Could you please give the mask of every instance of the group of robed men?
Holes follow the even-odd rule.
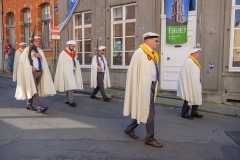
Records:
[[[37,110],[44,113],[48,108],[43,106],[39,96],[51,96],[57,93],[55,91],[66,92],[66,96],[65,103],[73,107],[77,105],[73,100],[73,91],[77,89],[83,89],[82,75],[80,66],[75,49],[76,42],[72,40],[67,42],[67,46],[60,54],[58,60],[55,77],[53,83],[44,53],[39,47],[40,41],[40,37],[34,36],[33,48],[29,54],[29,46],[23,50],[19,59],[17,70],[17,77],[12,79],[17,81],[16,93],[15,95],[16,99],[27,99],[27,109],[32,110]],[[159,58],[158,53],[155,51],[159,42],[159,35],[152,32],[148,32],[142,35],[144,41],[135,52],[132,57],[128,70],[127,75],[125,97],[124,102],[123,115],[127,116],[131,115],[132,121],[125,129],[124,132],[135,140],[140,138],[134,133],[134,129],[141,123],[146,123],[146,133],[145,144],[155,147],[163,147],[163,145],[155,139],[154,134],[155,101],[159,77],[159,67],[158,69]],[[183,66],[180,73],[180,77],[178,85],[177,95],[184,100],[182,111],[182,117],[187,119],[202,118],[203,116],[198,114],[198,105],[201,105],[202,101],[202,95],[200,77],[200,67],[199,59],[201,49],[197,48],[191,50],[190,54]],[[90,97],[94,99],[99,99],[96,95],[99,89],[105,102],[111,100],[111,98],[107,97],[104,91],[104,89],[111,86],[107,62],[104,56],[106,46],[100,46],[98,49],[98,53],[92,58],[91,75],[91,85],[94,89]],[[187,115],[191,105],[192,109],[191,115]],[[34,100],[38,108],[33,107],[33,99]]]

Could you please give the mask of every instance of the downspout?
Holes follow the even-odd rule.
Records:
[[[53,19],[52,24],[53,24],[52,27],[55,27],[54,18],[55,20],[54,11],[54,7],[55,3],[54,5],[54,0],[52,0],[52,21]]]
[[[1,14],[2,18],[2,28],[1,33],[2,31],[1,35],[2,33],[2,69],[4,72],[4,63],[5,59],[4,52],[4,17],[3,4],[3,0],[1,2],[1,7],[2,5],[1,10],[2,16]]]

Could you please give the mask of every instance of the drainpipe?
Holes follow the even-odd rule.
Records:
[[[2,25],[1,23],[2,27],[0,35],[1,34],[2,35],[1,39],[2,37],[1,41],[2,39],[2,69],[4,72],[4,63],[5,59],[4,56],[5,58],[4,53],[4,17],[3,4],[3,0],[1,0],[1,12],[2,16],[1,14],[2,18]]]
[[[52,0],[52,27],[54,27],[55,26],[54,21],[55,18],[54,13],[54,7],[55,3],[54,5],[54,0]]]

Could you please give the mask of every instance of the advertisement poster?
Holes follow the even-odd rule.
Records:
[[[189,4],[190,0],[166,0],[166,43],[171,44],[182,44],[187,42],[187,26],[188,20]]]

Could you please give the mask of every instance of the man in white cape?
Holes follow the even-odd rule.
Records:
[[[56,90],[57,91],[62,92],[66,92],[66,96],[65,103],[72,107],[76,107],[78,105],[77,104],[73,99],[74,90],[83,89],[83,85],[82,76],[80,65],[78,59],[77,54],[75,51],[76,41],[71,40],[66,43],[68,46],[60,53],[57,65],[54,83]]]
[[[193,48],[195,49],[191,50],[191,54],[184,63],[181,69],[180,74],[177,90],[177,96],[184,100],[183,106],[182,108],[182,112],[181,116],[184,118],[192,120],[194,118],[201,118],[204,116],[199,114],[198,115],[197,109],[198,111],[198,105],[202,105],[202,86],[200,80],[200,72],[201,66],[199,62],[199,58],[201,53],[201,49],[199,48]],[[191,115],[191,117],[188,113],[190,106],[192,106]]]
[[[96,95],[100,89],[100,92],[102,96],[104,101],[106,101],[106,102],[111,100],[111,98],[107,97],[107,95],[105,93],[105,89],[111,87],[109,72],[109,71],[106,59],[104,55],[106,47],[104,46],[99,46],[98,49],[98,53],[92,58],[91,69],[91,85],[90,83],[91,88],[94,88],[93,92],[92,90],[91,98],[94,99],[99,99]]]
[[[13,73],[13,81],[15,82],[17,79],[17,71],[20,57],[22,53],[26,46],[26,43],[25,42],[21,42],[20,44],[19,42],[19,48],[16,50],[14,60],[14,66],[13,70],[14,68]]]
[[[154,147],[163,147],[163,145],[154,138],[154,128],[155,106],[155,99],[157,88],[159,76],[159,72],[158,65],[159,59],[158,52],[154,51],[159,43],[158,39],[159,35],[151,32],[146,32],[148,33],[143,34],[144,43],[140,45],[133,55],[128,69],[127,76],[125,96],[124,104],[124,108],[123,113],[125,117],[131,114],[132,121],[129,126],[125,129],[125,133],[129,135],[132,139],[138,139],[139,137],[134,134],[134,130],[141,122],[146,124],[146,133],[145,144],[150,145]]]
[[[49,109],[47,108],[49,107],[43,107],[43,103],[41,99],[40,100],[40,96],[52,96],[56,94],[56,93],[52,79],[46,59],[43,52],[39,47],[40,43],[40,37],[38,36],[34,36],[34,38],[32,46],[25,49],[20,57],[19,62],[17,74],[17,84],[16,91],[15,95],[16,99],[20,100],[27,99],[27,104],[26,109],[34,111],[38,110],[39,111],[43,113],[44,112]],[[37,108],[33,107],[33,100],[35,101]]]

